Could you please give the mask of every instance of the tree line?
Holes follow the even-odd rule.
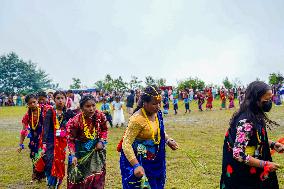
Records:
[[[0,58],[0,93],[11,94],[25,94],[33,92],[36,92],[47,89],[60,89],[59,84],[56,84],[50,79],[48,74],[43,70],[37,67],[37,64],[30,60],[26,61],[20,58],[15,52],[10,52],[12,53],[1,55]],[[124,91],[130,89],[140,89],[148,85],[156,85],[159,87],[168,85],[165,78],[155,78],[151,76],[146,76],[144,80],[140,80],[137,76],[132,76],[129,82],[123,80],[122,76],[115,78],[108,74],[102,79],[94,82],[93,87],[99,90],[112,91]],[[199,89],[203,89],[206,85],[204,81],[199,78],[195,77],[191,77],[184,79],[177,82],[177,89],[181,90],[187,88]],[[284,78],[281,72],[278,73],[271,73],[268,78],[270,85],[275,85],[283,82]],[[223,81],[224,86],[229,89],[233,87],[241,86],[241,81],[237,79],[231,81],[227,76]],[[69,89],[79,89],[83,87],[80,78],[72,78],[72,82]],[[212,83],[210,86],[214,86]]]

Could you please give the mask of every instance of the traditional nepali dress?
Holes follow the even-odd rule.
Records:
[[[30,159],[31,157],[33,163],[33,167],[32,180],[40,180],[44,178],[45,178],[45,174],[43,170],[36,169],[35,165],[34,165],[40,157],[38,152],[42,145],[42,134],[44,115],[44,106],[40,106],[42,107],[38,107],[38,114],[33,115],[32,119],[32,115],[31,110],[27,110],[29,111],[23,116],[22,122],[25,127],[25,129],[21,132],[25,132],[20,134],[28,135],[27,136],[30,140],[28,147],[29,147],[30,151]],[[29,129],[29,134],[28,132]],[[32,122],[33,119],[33,123]]]
[[[235,107],[234,102],[234,94],[232,94],[234,93],[230,94],[229,99],[229,108],[234,108]]]
[[[203,94],[198,94],[197,99],[198,97],[198,107],[200,111],[203,111],[202,106],[204,103],[204,98]]]
[[[212,104],[213,100],[213,96],[211,91],[210,90],[207,94],[207,98],[206,109],[210,109],[210,111],[213,107]]]
[[[226,96],[224,92],[222,92],[220,93],[221,103],[221,108],[226,108]]]
[[[166,174],[165,144],[165,135],[162,114],[160,110],[157,115],[158,117],[158,125],[151,121],[151,125],[155,125],[155,126],[160,128],[160,143],[156,145],[151,137],[152,135],[150,127],[147,123],[146,118],[139,114],[135,114],[131,116],[129,121],[128,126],[124,135],[122,149],[120,159],[120,165],[122,180],[123,189],[135,189],[140,188],[142,182],[143,185],[143,178],[139,178],[135,177],[133,168],[130,161],[136,158],[144,169],[145,170],[145,174],[152,189],[163,189],[165,184]]]
[[[106,118],[104,114],[96,110],[93,120],[90,118],[85,118],[86,124],[89,125],[94,125],[94,130],[89,127],[90,133],[96,132],[96,137],[93,139],[87,138],[84,133],[83,114],[81,113],[78,114],[67,123],[68,143],[69,150],[76,153],[75,154],[78,161],[78,165],[76,166],[72,165],[72,161],[71,156],[69,156],[68,169],[68,189],[103,189],[105,184],[106,164],[106,149],[104,148],[101,150],[95,150],[96,145],[100,141],[106,143],[107,135],[107,129]]]
[[[265,175],[264,169],[260,168],[254,167],[247,165],[251,157],[266,161],[272,161],[269,146],[265,123],[258,122],[257,124],[253,124],[246,119],[246,115],[242,114],[233,124],[233,127],[230,127],[227,132],[225,137],[223,149],[223,157],[222,174],[220,184],[220,189],[279,189],[276,173],[275,172],[271,172]]]
[[[47,182],[48,186],[56,188],[61,185],[63,178],[65,175],[65,165],[66,153],[67,141],[66,128],[66,124],[70,118],[74,117],[74,113],[70,110],[67,111],[63,110],[62,115],[58,116],[54,108],[51,108],[47,111],[44,123],[43,138],[43,144],[46,144],[46,150],[45,155],[43,158],[45,165],[45,173],[47,178]]]

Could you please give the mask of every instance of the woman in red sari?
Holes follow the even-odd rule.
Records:
[[[107,136],[107,121],[105,116],[103,112],[96,110],[95,98],[91,95],[84,95],[80,101],[80,107],[82,111],[73,118],[67,123],[68,142],[69,152],[70,152],[68,166],[68,189],[90,189],[94,188],[99,189],[103,189],[105,184],[106,164],[106,151],[105,147]]]
[[[44,154],[43,158],[45,165],[45,173],[47,178],[47,182],[48,188],[59,188],[65,175],[65,169],[66,149],[67,145],[66,124],[69,119],[73,117],[74,113],[70,110],[66,110],[65,103],[66,105],[66,94],[62,91],[56,91],[54,94],[55,106],[49,108],[46,114],[43,130],[43,154]]]
[[[208,89],[206,97],[207,101],[206,106],[206,110],[210,109],[210,111],[213,107],[212,105],[213,99],[212,90],[210,89]]]

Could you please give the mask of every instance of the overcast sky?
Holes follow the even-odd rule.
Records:
[[[225,75],[232,79],[239,78],[245,84],[257,78],[266,80],[270,72],[284,72],[284,0],[241,0],[237,1],[229,0],[116,0],[109,1],[81,0],[68,0],[64,1],[52,0],[44,1],[32,0],[0,0],[0,55],[14,51],[25,60],[31,60],[48,73],[52,79],[62,87],[66,88],[70,85],[72,77],[77,77],[81,79],[83,84],[91,87],[96,80],[103,79],[106,73],[110,73],[114,77],[122,76],[128,81],[131,75],[135,75],[142,79],[149,75],[166,78],[168,84],[175,85],[176,81],[191,76],[196,76],[209,83],[221,83]]]

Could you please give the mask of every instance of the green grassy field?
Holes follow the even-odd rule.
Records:
[[[171,109],[170,114],[165,117],[165,125],[168,134],[178,142],[182,150],[172,151],[167,147],[167,181],[166,188],[187,189],[215,189],[219,187],[219,181],[221,169],[222,148],[224,135],[227,128],[230,117],[235,110],[219,110],[219,103],[217,100],[214,104],[214,110],[210,111],[198,112],[196,102],[191,103],[192,112],[184,116],[184,105],[180,102],[178,115],[173,115],[173,110]],[[0,107],[0,188],[45,188],[45,183],[29,183],[31,176],[31,161],[29,158],[29,150],[27,149],[20,154],[16,152],[19,140],[19,132],[21,128],[21,119],[26,110],[24,107]],[[125,128],[109,128],[109,143],[107,149],[107,167],[106,188],[109,189],[121,188],[121,181],[119,165],[119,154],[116,150],[116,146],[121,138]],[[269,138],[275,140],[283,136],[284,132],[284,107],[274,107],[269,115],[270,118],[278,122],[282,126],[273,128],[269,133]],[[187,156],[187,153],[207,166],[207,170],[202,169],[199,165],[196,169]],[[280,188],[284,188],[284,169],[278,170],[278,176],[280,184]],[[283,155],[276,154],[273,158],[277,162],[284,166],[284,159]],[[29,140],[25,140],[25,146],[27,146]],[[66,186],[66,180],[63,185]]]

